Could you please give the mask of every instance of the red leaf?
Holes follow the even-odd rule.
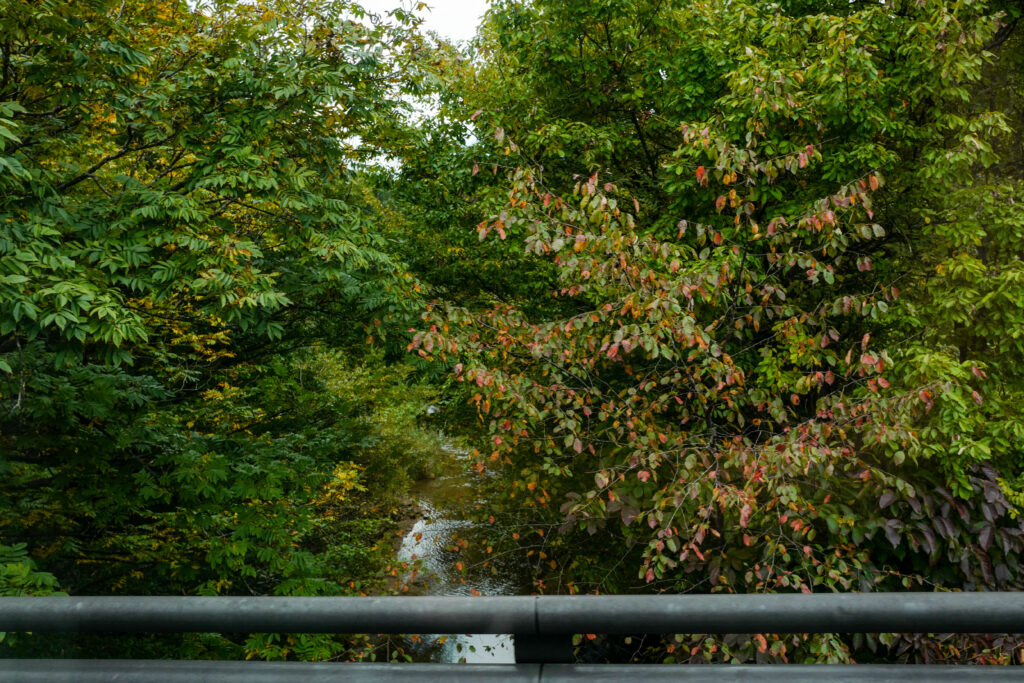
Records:
[[[751,506],[748,504],[741,509],[740,518],[739,522],[741,527],[747,527],[751,515],[753,511]]]
[[[979,535],[979,543],[983,550],[987,550],[991,545],[993,537],[993,528],[991,524],[986,524],[982,529]]]

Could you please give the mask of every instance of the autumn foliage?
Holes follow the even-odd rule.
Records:
[[[1024,587],[1024,264],[1021,4],[1010,0],[780,0],[492,0],[474,41],[459,47],[425,34],[407,7],[378,17],[346,1],[0,0],[0,594],[86,593],[335,595],[393,591],[395,522],[413,480],[438,466],[443,427],[468,439],[480,489],[468,511],[491,535],[481,556],[522,557],[538,592],[754,592],[1019,590]],[[635,644],[581,637],[579,653],[656,661],[1012,661],[1023,652],[1011,636],[679,634]],[[141,641],[130,651],[148,656],[345,659],[377,657],[374,638],[269,635]],[[105,644],[19,637],[3,647],[75,653]]]
[[[537,317],[504,302],[484,311],[438,305],[410,348],[451,365],[489,433],[480,466],[504,471],[522,515],[558,525],[564,537],[548,544],[557,558],[548,583],[571,574],[576,591],[654,590],[710,592],[920,590],[1015,590],[1021,588],[1024,532],[1016,507],[1020,449],[1005,434],[1020,435],[1020,409],[988,405],[1019,394],[1020,383],[990,380],[1022,347],[1001,341],[1014,324],[985,340],[959,332],[982,325],[979,308],[954,313],[937,291],[1015,291],[1001,326],[1020,317],[1020,259],[985,248],[1020,230],[1021,210],[1012,204],[983,226],[967,217],[991,203],[986,179],[1009,121],[1004,114],[971,106],[1001,21],[981,3],[917,2],[789,16],[755,3],[694,3],[685,10],[587,2],[588,11],[508,8],[492,20],[500,35],[495,60],[531,59],[500,24],[515,12],[534,12],[536,39],[563,29],[581,44],[579,68],[598,71],[603,59],[616,65],[603,81],[567,84],[596,94],[588,125],[605,133],[631,111],[636,124],[608,157],[568,183],[553,174],[539,142],[548,132],[498,109],[482,114],[501,122],[495,138],[518,161],[503,210],[476,227],[481,239],[504,240],[556,266],[560,316]],[[683,639],[683,658],[860,660],[887,652],[926,660],[1010,656],[1014,642],[985,640],[797,638],[771,636],[703,644],[703,637]],[[693,83],[664,76],[682,67],[673,53],[660,53],[661,87],[624,110],[617,94],[632,60],[655,59],[637,16],[665,32],[686,36],[713,65],[716,78],[696,81],[714,97],[681,118],[669,118]],[[614,157],[628,149],[658,156],[650,173],[615,166]],[[1004,287],[949,282],[951,251],[961,278],[996,271]],[[546,75],[518,72],[519,88],[535,88],[542,107],[553,95]],[[619,562],[587,558],[612,547]],[[972,245],[961,237],[965,223],[973,227]],[[516,156],[517,143],[540,157]]]

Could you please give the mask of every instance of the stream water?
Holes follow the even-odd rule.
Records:
[[[448,453],[456,461],[454,471],[417,484],[412,490],[422,514],[403,539],[397,557],[411,568],[405,579],[411,583],[411,593],[426,595],[515,595],[529,592],[529,581],[523,565],[517,563],[513,557],[493,558],[487,552],[489,534],[494,533],[491,527],[466,520],[460,511],[477,502],[480,478],[470,474],[461,454]],[[423,634],[407,643],[407,649],[418,661],[484,663],[510,663],[514,661],[511,637],[507,635],[475,634]]]

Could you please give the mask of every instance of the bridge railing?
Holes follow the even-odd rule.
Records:
[[[1024,667],[863,665],[663,666],[573,664],[572,635],[582,633],[626,634],[763,633],[1024,633],[1024,593],[874,593],[834,594],[445,597],[0,597],[0,632],[155,633],[170,632],[396,634],[419,633],[512,634],[516,665],[212,662],[177,662],[138,660],[0,660],[0,681],[185,680],[233,681],[422,680],[484,679],[519,680],[626,680],[641,676],[646,680],[946,680],[1024,678]]]

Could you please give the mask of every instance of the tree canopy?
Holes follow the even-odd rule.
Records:
[[[386,330],[417,312],[415,283],[378,229],[385,215],[362,169],[368,150],[399,117],[405,22],[373,23],[345,2],[295,3],[61,2],[3,2],[3,77],[0,86],[0,186],[0,451],[2,534],[29,551],[65,591],[81,593],[338,594],[383,587],[388,556],[382,527],[408,481],[427,467],[436,439],[416,423],[432,392],[405,381],[410,371],[388,355]],[[320,638],[288,647],[259,644],[260,656],[334,657],[338,650]],[[376,337],[379,349],[364,351],[366,339]],[[27,579],[14,577],[13,590],[21,592]]]
[[[546,2],[495,4],[480,34],[480,64],[470,68],[464,98],[515,165],[504,209],[477,227],[481,239],[507,240],[558,269],[554,295],[565,303],[560,315],[537,316],[513,302],[485,309],[439,306],[410,348],[453,365],[490,434],[479,467],[500,466],[509,476],[510,517],[532,516],[534,536],[556,525],[562,534],[544,544],[562,590],[625,591],[1007,590],[1020,588],[1023,527],[1018,517],[1021,420],[1018,368],[1021,292],[1019,173],[1009,170],[1017,110],[995,106],[986,74],[1011,72],[1017,54],[999,49],[1018,17],[977,2],[843,4],[832,12],[759,3]],[[878,644],[824,636],[790,642],[772,635],[725,641],[684,640],[685,659],[764,656],[842,660],[880,651]],[[891,645],[918,657],[983,656],[992,643],[917,639]],[[623,547],[622,561],[609,568],[608,545]]]
[[[345,0],[0,1],[0,594],[76,593],[337,595],[396,591],[392,536],[411,482],[439,466],[441,436],[425,412],[436,401],[450,431],[469,437],[483,497],[471,513],[494,528],[488,550],[529,555],[537,592],[751,592],[1019,590],[1024,582],[1024,339],[1022,42],[1020,2],[897,0],[870,3],[737,0],[493,0],[474,41],[460,47],[423,34],[408,7],[378,17]],[[1010,637],[680,634],[629,651],[649,661],[1010,661],[1021,645]],[[151,641],[136,650],[164,655],[319,659],[375,657],[373,639],[262,636]]]

